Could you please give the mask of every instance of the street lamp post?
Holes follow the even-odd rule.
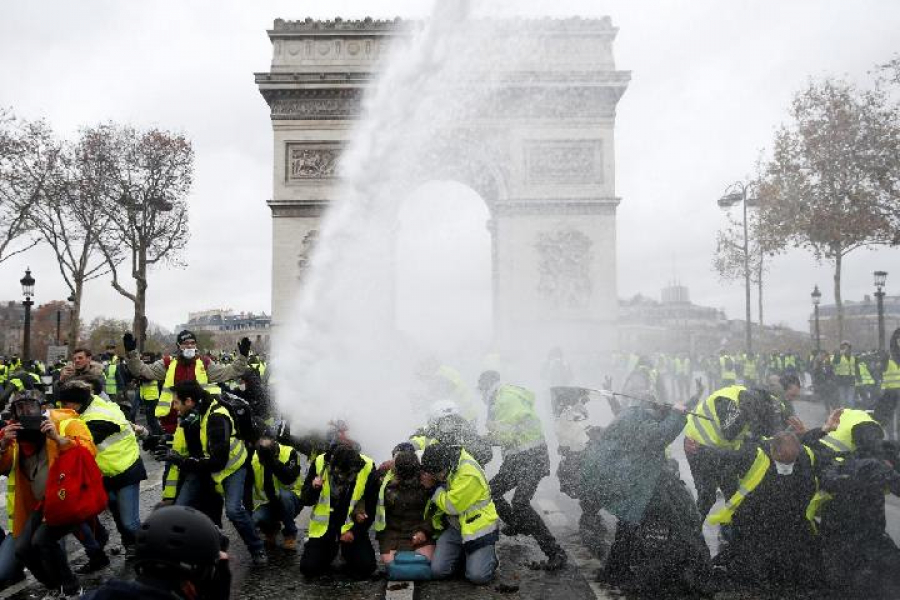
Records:
[[[883,271],[874,271],[874,279],[876,290],[875,294],[877,301],[878,329],[878,349],[881,354],[885,351],[885,332],[884,309],[884,299],[885,295],[884,288],[886,282],[887,272]]]
[[[727,188],[724,195],[718,201],[718,205],[725,210],[741,202],[743,211],[743,259],[745,286],[745,319],[746,323],[745,334],[746,351],[748,355],[752,353],[751,293],[751,276],[749,260],[749,242],[748,207],[757,205],[757,199],[747,193],[755,184],[751,183],[736,182]]]
[[[819,306],[822,294],[816,284],[813,291],[811,294],[812,302],[814,306],[815,339],[815,345],[817,354],[821,349],[820,325],[819,316]]]
[[[34,303],[31,298],[34,294],[34,290],[35,280],[31,274],[30,268],[27,268],[24,276],[20,281],[25,298],[23,305],[25,310],[22,359],[23,363],[28,363],[31,358],[30,354],[31,316],[31,308]]]

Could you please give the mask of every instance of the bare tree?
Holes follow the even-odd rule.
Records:
[[[84,130],[76,144],[60,144],[60,156],[53,174],[39,199],[32,208],[30,217],[34,227],[54,252],[60,272],[69,290],[72,303],[67,336],[69,340],[78,340],[82,297],[85,283],[109,272],[107,260],[100,248],[100,238],[108,228],[110,218],[104,209],[103,200],[110,187],[110,158],[106,153],[107,147],[93,130]],[[121,255],[110,252],[110,261],[121,262]]]
[[[793,121],[776,132],[772,159],[766,164],[760,184],[760,225],[768,234],[789,244],[811,250],[817,260],[828,260],[834,269],[834,296],[838,314],[838,336],[842,339],[844,314],[841,293],[843,258],[856,249],[893,243],[900,218],[900,124],[897,107],[891,103],[883,89],[863,91],[848,83],[831,79],[813,83],[795,96],[790,113]]]
[[[180,254],[189,239],[187,197],[192,186],[194,154],[191,144],[184,136],[156,129],[139,131],[131,127],[108,124],[95,129],[94,134],[108,146],[107,153],[111,160],[112,182],[104,200],[104,210],[109,220],[106,232],[101,240],[101,247],[112,274],[112,287],[134,304],[133,332],[142,351],[146,340],[147,324],[146,307],[149,270],[160,264],[181,266]],[[120,260],[129,270],[135,287],[129,291],[119,277]]]
[[[31,122],[19,120],[7,109],[0,109],[0,263],[35,246],[41,239],[31,230],[30,210],[40,195],[47,180],[55,167],[58,151],[48,127],[41,121]]]
[[[729,214],[725,227],[716,233],[716,249],[713,260],[713,268],[723,282],[739,281],[744,279],[744,252],[743,225]],[[751,283],[757,286],[758,298],[758,320],[761,328],[764,324],[764,277],[768,270],[769,259],[783,250],[775,241],[767,237],[761,229],[758,216],[752,213],[748,217],[748,235],[750,279]]]

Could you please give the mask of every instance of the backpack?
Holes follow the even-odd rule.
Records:
[[[226,408],[233,420],[235,427],[235,436],[239,439],[246,442],[254,443],[258,440],[261,430],[253,414],[252,408],[247,401],[240,397],[222,390],[223,392],[217,401],[221,405]]]
[[[411,551],[398,551],[395,555],[394,559],[387,567],[387,579],[393,581],[427,581],[431,579],[431,563],[427,557]]]
[[[75,446],[64,452],[60,452],[56,460],[49,468],[43,504],[44,519],[49,526],[66,526],[78,524],[97,516],[107,508],[108,499],[103,482],[103,477],[94,457],[86,447],[76,440]]]

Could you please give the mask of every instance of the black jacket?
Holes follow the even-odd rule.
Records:
[[[231,434],[231,421],[222,414],[211,414],[207,420],[207,431],[208,457],[204,456],[201,440],[201,424],[203,416],[217,403],[214,401],[210,404],[203,404],[193,416],[181,421],[184,432],[189,454],[189,458],[183,461],[182,469],[188,472],[200,472],[213,473],[223,470],[228,463]]]
[[[365,535],[374,521],[380,485],[377,468],[373,468],[367,480],[363,498],[367,519],[361,523],[354,522],[352,530],[354,536]],[[331,519],[329,523],[329,535],[339,535],[340,529],[346,521],[352,497],[353,484],[347,486],[336,502],[332,501],[331,508]],[[313,482],[316,476],[316,468],[310,467],[301,492],[301,503],[306,506],[314,506],[318,501],[321,490],[313,487]]]

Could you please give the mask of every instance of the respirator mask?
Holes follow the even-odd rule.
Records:
[[[181,350],[182,356],[186,359],[191,360],[195,358],[197,353],[196,348],[187,348]]]
[[[795,463],[782,463],[774,460],[775,463],[777,474],[783,476],[792,475],[794,470]]]

